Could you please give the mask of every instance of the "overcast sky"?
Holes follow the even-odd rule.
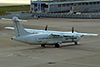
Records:
[[[30,0],[0,0],[0,3],[18,3],[21,4],[19,3],[26,4],[30,4]]]

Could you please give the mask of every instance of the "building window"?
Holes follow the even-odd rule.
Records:
[[[69,4],[66,4],[66,6],[69,6]]]
[[[93,2],[93,4],[96,4],[96,2]]]
[[[85,4],[88,5],[88,3]]]
[[[61,7],[61,4],[58,4],[58,7]]]
[[[92,2],[90,2],[90,5],[92,5]]]
[[[60,0],[60,2],[67,1],[65,0]]]
[[[73,6],[75,4],[72,3],[69,5]]]
[[[82,3],[82,5],[85,5],[85,3]]]
[[[97,2],[98,5],[100,2]]]
[[[65,4],[62,4],[63,7],[65,7]]]
[[[78,5],[81,5],[81,3],[78,3]]]

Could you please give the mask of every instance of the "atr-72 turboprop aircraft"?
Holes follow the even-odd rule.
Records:
[[[26,43],[33,45],[42,45],[40,46],[45,47],[45,45],[55,45],[55,47],[59,47],[62,43],[74,42],[76,45],[77,43],[81,38],[83,36],[96,36],[99,34],[94,34],[82,33],[78,33],[74,31],[74,29],[73,27],[71,32],[67,32],[53,31],[48,31],[47,29],[47,25],[45,29],[46,30],[42,30],[28,29],[24,29],[20,23],[20,21],[17,17],[13,17],[12,20],[13,20],[14,28],[12,27],[5,27],[5,29],[14,29],[15,31],[15,35],[17,36],[10,38],[13,40],[14,40]]]

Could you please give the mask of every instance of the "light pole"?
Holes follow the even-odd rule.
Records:
[[[41,11],[41,0],[40,1],[40,13]]]
[[[23,4],[22,9],[22,14],[23,12],[24,14],[23,9],[25,6]]]
[[[37,9],[38,7],[37,11],[40,12],[41,12],[41,0],[37,0]]]
[[[39,0],[37,0],[37,11],[39,11]]]

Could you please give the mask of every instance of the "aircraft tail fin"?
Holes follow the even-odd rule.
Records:
[[[14,17],[12,18],[14,27],[16,38],[17,36],[21,36],[29,34],[31,33],[29,33],[25,30],[24,29],[20,23],[19,19],[16,17]]]

